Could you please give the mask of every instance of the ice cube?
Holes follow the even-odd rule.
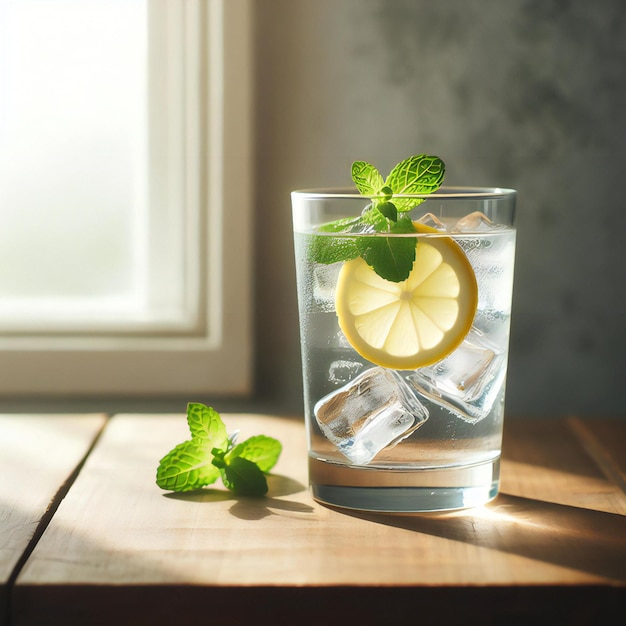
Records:
[[[504,228],[502,225],[496,224],[492,221],[483,213],[479,211],[475,211],[459,219],[452,228],[452,232],[487,232]]]
[[[397,372],[380,367],[375,367],[364,372],[349,383],[321,399],[314,407],[315,416],[322,433],[353,463],[363,465],[368,463],[383,449],[394,445],[407,437],[427,420],[428,414],[427,410],[418,400],[414,392]]]
[[[506,358],[479,330],[472,328],[459,348],[444,359],[431,366],[421,368],[406,378],[423,396],[469,422],[475,423],[487,417],[500,393],[506,373]]]
[[[509,337],[510,314],[508,310],[504,311],[488,308],[477,310],[473,323],[474,328],[489,336],[492,341],[498,345],[507,345]]]
[[[339,331],[335,336],[332,341],[333,345],[336,345],[337,347],[350,349],[352,347],[342,331]]]
[[[459,220],[453,228],[456,241],[465,253],[475,273],[479,288],[479,296],[478,309],[498,311],[506,314],[510,311],[513,274],[513,263],[515,247],[515,232],[503,226],[495,224],[479,211],[467,215]]]
[[[335,309],[335,288],[341,264],[336,264],[315,266],[313,274],[313,297],[320,310],[327,312],[333,312]]]
[[[430,213],[426,213],[426,214],[419,218],[417,222],[436,229],[442,231],[446,231],[447,229],[446,225],[438,218],[434,214]]]
[[[341,359],[332,362],[329,368],[329,381],[335,383],[339,383],[341,384],[346,383],[355,377],[363,369],[363,363]]]

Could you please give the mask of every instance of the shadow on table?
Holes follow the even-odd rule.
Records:
[[[299,482],[286,476],[277,474],[269,474],[267,478],[269,490],[267,495],[260,497],[238,496],[232,492],[224,489],[205,488],[183,493],[166,493],[163,497],[202,503],[232,500],[234,505],[229,510],[232,515],[241,519],[256,520],[281,512],[295,514],[304,514],[308,515],[314,511],[314,507],[303,502],[284,499],[282,497],[306,491],[306,487]]]
[[[577,570],[618,581],[626,581],[626,518],[617,514],[580,508],[510,495],[501,493],[494,501],[484,507],[448,513],[432,514],[376,514],[353,512],[347,514],[379,523],[514,554],[527,558]]]

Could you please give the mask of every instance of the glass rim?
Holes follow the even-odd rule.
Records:
[[[443,186],[431,193],[417,194],[392,194],[396,198],[414,198],[427,200],[435,198],[444,199],[471,199],[475,200],[503,198],[516,196],[517,190],[509,188],[493,187],[451,186]],[[291,192],[292,196],[315,199],[331,198],[360,199],[366,198],[371,199],[384,198],[385,194],[374,194],[370,195],[360,194],[355,188],[331,187],[329,188],[317,188],[296,190]]]

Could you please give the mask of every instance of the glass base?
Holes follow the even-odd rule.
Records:
[[[355,510],[398,513],[447,511],[480,506],[495,498],[499,488],[499,473],[500,457],[485,462],[466,466],[420,469],[387,469],[347,466],[314,458],[309,459],[310,487],[315,500],[328,505]]]

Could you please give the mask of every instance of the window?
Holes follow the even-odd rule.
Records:
[[[248,391],[250,374],[250,122],[249,5],[247,0],[0,0],[0,394],[118,394],[212,392],[229,395]]]

